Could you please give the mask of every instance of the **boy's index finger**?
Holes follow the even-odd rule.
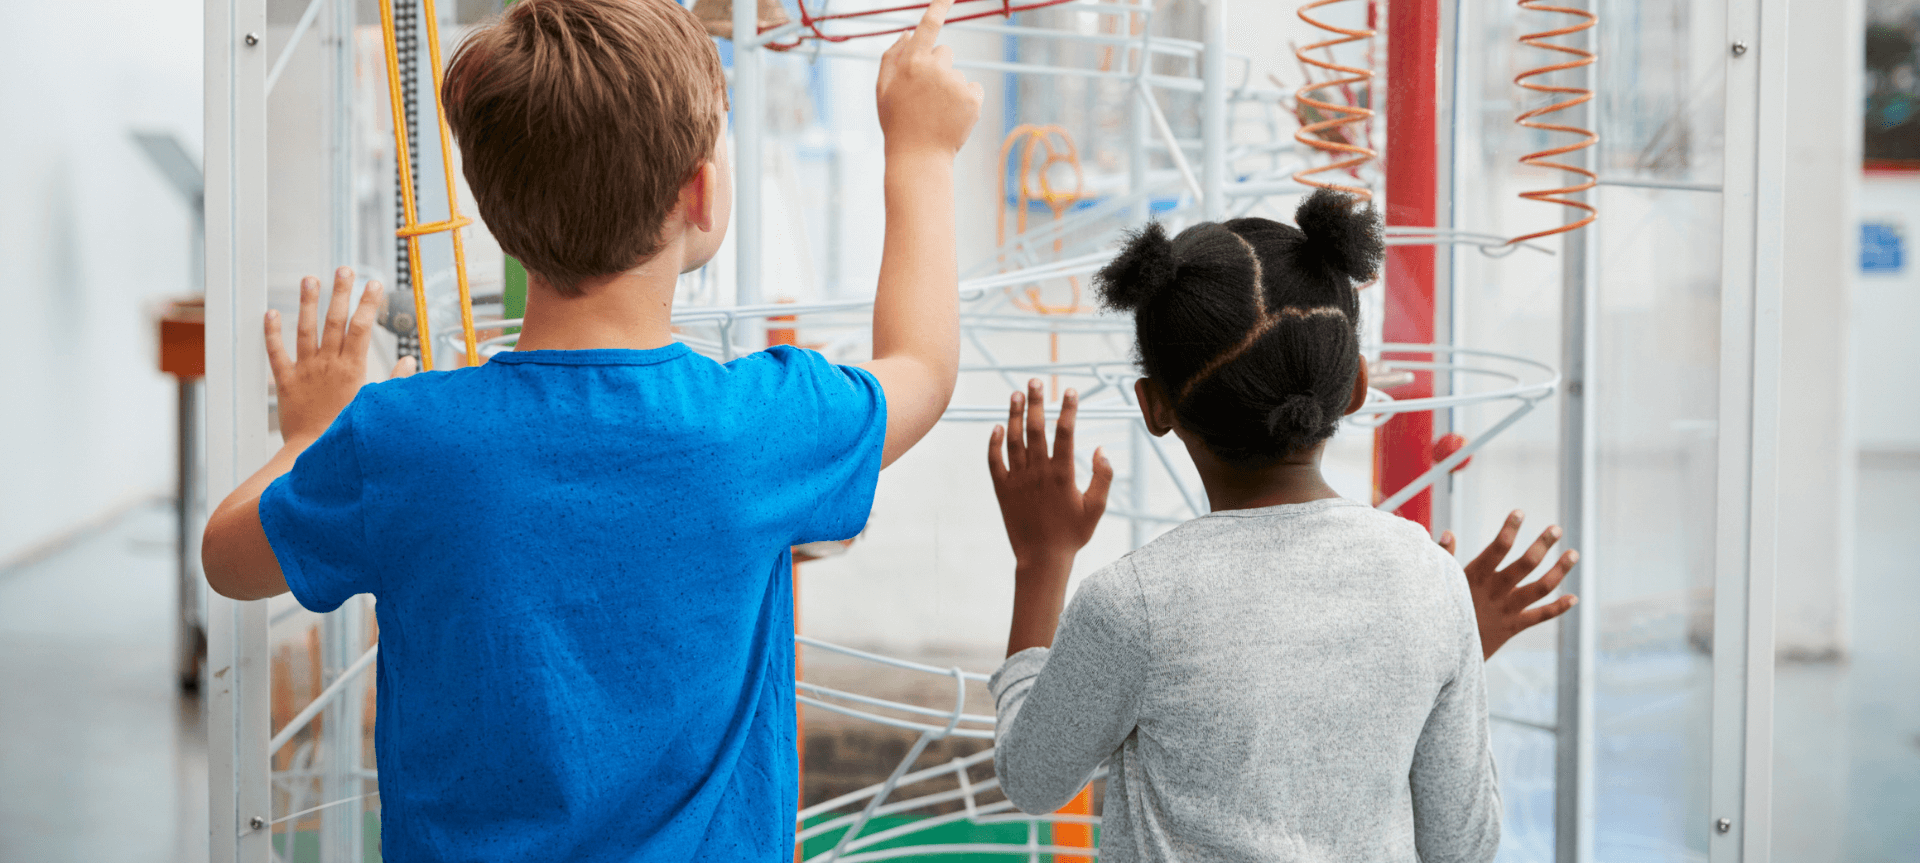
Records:
[[[913,51],[930,51],[937,40],[940,34],[953,0],[932,0],[922,18],[912,32],[909,42]]]

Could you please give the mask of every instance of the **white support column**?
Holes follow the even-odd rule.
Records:
[[[1849,380],[1854,272],[1855,194],[1860,178],[1864,4],[1861,0],[1791,0],[1793,74],[1786,94],[1794,121],[1785,132],[1793,169],[1786,177],[1786,210],[1795,214],[1795,238],[1784,254],[1783,402],[1794,405],[1795,421],[1781,428],[1781,450],[1794,456],[1780,465],[1782,522],[1795,527],[1781,536],[1780,571],[1794,574],[1779,583],[1778,651],[1784,659],[1838,660],[1848,653],[1848,607],[1853,570],[1852,516],[1857,466],[1849,386],[1835,384]]]
[[[1557,671],[1555,813],[1555,860],[1559,863],[1588,863],[1594,859],[1595,802],[1594,781],[1594,671],[1600,583],[1596,544],[1597,434],[1592,375],[1597,368],[1599,313],[1595,233],[1603,225],[1598,220],[1588,227],[1562,234],[1562,330],[1559,513],[1564,547],[1579,550],[1583,560],[1565,579],[1563,590],[1579,596],[1582,601],[1560,619]],[[1557,113],[1567,124],[1592,129],[1597,118],[1594,101]],[[1560,73],[1563,85],[1592,89],[1595,76],[1591,65]],[[1568,163],[1599,170],[1597,145],[1560,157]],[[1587,50],[1594,49],[1594,29],[1563,37],[1562,43]],[[1569,210],[1569,220],[1585,214]],[[1593,191],[1576,197],[1590,201]]]
[[[1691,826],[1708,834],[1712,863],[1768,863],[1770,856],[1775,593],[1779,517],[1778,476],[1788,72],[1788,0],[1729,0],[1727,7],[1722,311],[1714,607],[1709,824]]]
[[[207,500],[219,500],[271,453],[267,417],[267,366],[259,326],[266,308],[267,175],[265,81],[267,61],[265,0],[207,0],[205,7],[205,119],[207,367]],[[266,743],[270,732],[266,603],[238,602],[215,596],[210,602],[208,663],[206,678],[210,807],[210,859],[216,863],[266,860],[270,855],[271,800]]]
[[[733,27],[733,79],[732,120],[735,146],[734,163],[735,192],[733,237],[737,259],[735,304],[757,304],[761,298],[762,133],[766,114],[764,99],[763,50],[757,46],[758,26],[756,0],[734,0],[732,5]]]
[[[1228,168],[1225,155],[1228,144],[1226,140],[1228,112],[1226,70],[1226,0],[1207,0],[1203,10],[1203,38],[1205,46],[1201,68],[1203,81],[1201,119],[1202,159],[1202,218],[1210,221],[1224,219],[1227,212],[1224,194]],[[1178,146],[1170,141],[1169,147]]]

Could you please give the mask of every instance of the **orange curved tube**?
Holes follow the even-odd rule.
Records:
[[[411,163],[406,127],[392,0],[379,2],[391,113],[396,146],[396,163],[401,192],[403,224],[395,236],[406,239],[415,311],[416,328],[421,354],[420,369],[433,369],[431,333],[418,238],[426,234],[448,232],[452,243],[466,360],[470,366],[479,364],[476,330],[473,323],[471,294],[465,265],[463,239],[459,229],[472,223],[459,212],[457,187],[453,167],[453,149],[441,99],[441,57],[434,0],[422,0],[421,12],[430,59],[429,65],[450,217],[442,222],[419,223],[412,174],[404,167]]]
[[[1527,70],[1516,76],[1513,83],[1531,91],[1548,94],[1557,101],[1525,112],[1516,117],[1516,124],[1527,128],[1580,135],[1580,141],[1535,152],[1520,158],[1522,164],[1581,175],[1585,181],[1571,185],[1519,193],[1521,198],[1573,208],[1587,213],[1583,218],[1546,230],[1526,234],[1509,240],[1510,244],[1572,231],[1592,223],[1597,217],[1597,209],[1589,203],[1568,197],[1595,188],[1598,174],[1585,168],[1554,160],[1560,156],[1596,145],[1600,137],[1594,131],[1562,123],[1543,122],[1536,118],[1586,103],[1594,97],[1592,89],[1545,84],[1530,79],[1561,71],[1589,66],[1595,63],[1596,55],[1590,51],[1545,41],[1596,27],[1597,15],[1572,7],[1546,5],[1545,0],[1518,0],[1522,9],[1575,15],[1582,20],[1564,27],[1525,35],[1518,40],[1525,45],[1570,55],[1573,59]]]
[[[1009,157],[1016,146],[1023,144],[1019,166],[1016,203],[1016,234],[1027,231],[1027,209],[1030,202],[1038,200],[1047,206],[1057,221],[1083,196],[1084,176],[1076,147],[1069,133],[1062,126],[1022,124],[1011,131],[1003,143],[1000,160],[1002,168],[1000,187],[1005,189]],[[1042,302],[1035,287],[1026,289],[1026,303],[1010,293],[1016,307],[1042,314],[1070,314],[1080,310],[1080,292],[1078,280],[1069,278],[1073,298],[1066,306],[1051,306]],[[1055,190],[1050,177],[1052,167],[1066,163],[1073,171],[1074,185],[1071,190]],[[1006,243],[1005,207],[999,207],[996,224],[996,244]],[[1043,155],[1038,172],[1034,172],[1034,159],[1037,152]],[[1061,246],[1063,239],[1057,237],[1054,244],[1057,252]]]
[[[1330,49],[1336,46],[1373,38],[1377,34],[1371,29],[1347,29],[1323,22],[1308,15],[1311,11],[1343,0],[1315,0],[1300,7],[1298,17],[1309,25],[1338,36],[1294,49],[1297,60],[1305,66],[1311,66],[1342,76],[1319,82],[1309,81],[1295,92],[1296,107],[1303,125],[1294,133],[1296,141],[1321,152],[1335,155],[1336,161],[1297,172],[1293,180],[1304,185],[1337,190],[1367,200],[1372,198],[1371,190],[1363,186],[1343,184],[1315,178],[1316,174],[1343,171],[1356,175],[1359,167],[1377,157],[1377,152],[1365,146],[1352,143],[1344,128],[1367,122],[1374,116],[1370,108],[1324,101],[1310,95],[1323,89],[1356,85],[1370,86],[1373,74],[1370,69],[1346,66],[1313,56],[1312,52]],[[1309,106],[1323,118],[1308,123],[1307,110]],[[1330,135],[1340,135],[1340,140],[1331,139]]]

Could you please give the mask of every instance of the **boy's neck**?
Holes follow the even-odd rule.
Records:
[[[673,343],[671,324],[672,303],[682,255],[676,242],[637,267],[621,273],[582,281],[583,294],[563,297],[538,275],[529,272],[525,316],[515,350],[654,349]]]
[[[1272,464],[1253,468],[1221,461],[1197,441],[1188,441],[1183,433],[1182,438],[1199,472],[1212,512],[1302,503],[1338,497],[1338,493],[1323,479],[1319,463],[1325,447],[1324,441],[1308,452],[1289,456]]]

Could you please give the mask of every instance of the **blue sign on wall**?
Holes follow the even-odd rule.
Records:
[[[1861,228],[1861,271],[1868,273],[1898,273],[1904,268],[1904,237],[1899,225],[1891,222],[1865,222]]]

